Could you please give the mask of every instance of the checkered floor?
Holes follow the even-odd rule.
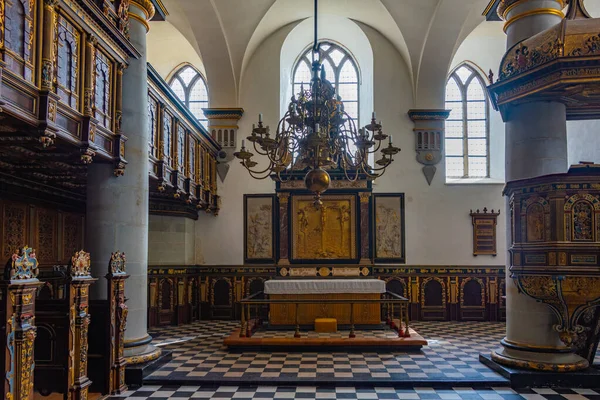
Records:
[[[372,385],[403,381],[433,385],[437,383],[459,382],[463,384],[484,382],[496,385],[507,384],[505,379],[482,364],[478,360],[479,353],[486,352],[497,347],[505,331],[505,325],[500,323],[415,322],[412,327],[428,340],[429,345],[416,352],[291,352],[264,352],[258,351],[241,353],[226,350],[221,341],[240,325],[236,322],[220,321],[202,321],[188,326],[164,328],[151,332],[157,344],[173,351],[173,360],[146,378],[148,384],[198,384],[218,382],[232,384],[271,384],[274,379],[280,384],[313,383],[317,384],[326,383],[332,384],[344,382],[368,383]]]
[[[386,387],[365,388],[345,387],[317,387],[301,386],[297,387],[273,386],[252,386],[248,387],[228,386],[213,387],[205,386],[144,386],[138,390],[127,392],[121,396],[111,397],[114,399],[123,398],[140,400],[144,399],[159,400],[175,399],[180,400],[193,398],[202,399],[230,399],[243,400],[266,399],[364,399],[377,400],[381,399],[432,400],[438,399],[447,400],[516,400],[520,399],[531,400],[600,400],[600,390],[582,389],[520,389],[514,390],[504,387],[497,387],[486,389],[461,388],[445,389],[424,388],[404,389],[398,389]]]

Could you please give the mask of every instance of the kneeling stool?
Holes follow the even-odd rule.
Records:
[[[318,333],[333,333],[337,332],[337,319],[333,318],[317,318],[314,323],[315,327],[315,331]]]

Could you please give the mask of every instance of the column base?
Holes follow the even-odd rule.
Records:
[[[140,364],[155,360],[160,357],[162,350],[158,348],[150,343],[147,343],[139,345],[130,347],[125,346],[124,352],[124,356],[127,362],[127,365],[133,365]]]
[[[596,388],[600,379],[600,371],[596,368],[587,368],[583,370],[570,372],[546,371],[532,370],[510,367],[495,361],[490,353],[479,355],[479,361],[499,374],[508,380],[508,384],[513,388],[548,387],[590,388]]]
[[[564,347],[533,347],[525,345],[520,345],[510,341],[505,338],[501,342],[503,347],[491,353],[491,359],[497,363],[512,368],[523,369],[535,371],[570,372],[583,370],[589,368],[589,361],[576,354],[570,348]]]

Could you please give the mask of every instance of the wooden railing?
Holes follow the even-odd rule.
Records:
[[[398,332],[398,337],[410,337],[409,315],[408,311],[409,303],[408,299],[387,290],[380,299],[281,299],[259,298],[264,292],[258,292],[239,301],[241,312],[241,320],[240,337],[250,337],[257,326],[262,325],[263,313],[259,312],[262,306],[269,306],[273,304],[290,304],[295,306],[295,329],[294,338],[301,338],[299,318],[300,313],[299,308],[301,304],[346,304],[350,305],[350,327],[349,338],[355,338],[355,319],[354,314],[355,304],[381,304],[385,310],[386,322],[390,327]],[[398,311],[398,320],[394,317]],[[254,309],[254,318],[251,314]]]

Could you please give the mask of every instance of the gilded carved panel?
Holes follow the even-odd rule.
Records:
[[[1,242],[2,254],[2,260],[8,260],[17,249],[27,243],[28,239],[27,235],[29,219],[28,214],[28,206],[24,204],[19,204],[7,202],[2,204],[2,238]]]
[[[297,260],[348,260],[357,258],[356,231],[356,195],[324,195],[322,207],[315,208],[313,196],[292,196],[291,230],[292,234],[292,259]]]

